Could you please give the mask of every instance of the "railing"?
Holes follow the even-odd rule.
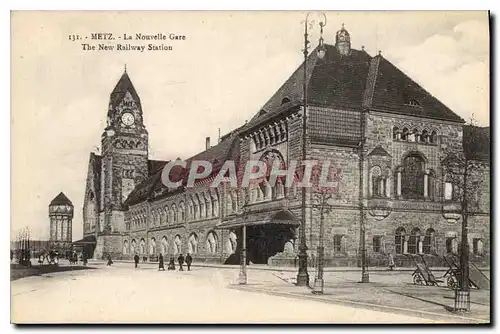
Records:
[[[250,203],[246,205],[242,208],[245,213],[252,212],[259,212],[272,210],[288,208],[289,204],[289,203],[288,199],[284,198],[277,199],[277,200],[258,202]]]

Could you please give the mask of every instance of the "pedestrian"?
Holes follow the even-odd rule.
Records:
[[[111,266],[113,263],[112,258],[111,260],[111,256],[109,253],[108,256],[107,266]]]
[[[179,271],[183,271],[184,258],[182,254],[180,254],[180,255],[177,260],[178,260],[179,267]]]
[[[173,256],[172,255],[169,261],[168,270],[175,270],[175,261]]]
[[[162,253],[160,253],[159,258],[159,271],[161,270],[165,271],[164,264],[164,259]]]
[[[135,268],[138,268],[139,259],[139,255],[137,254],[135,254],[134,258]]]
[[[192,258],[190,254],[191,253],[188,253],[185,260],[187,265],[188,271],[190,271],[191,264],[193,259]]]
[[[82,254],[82,262],[85,267],[87,264],[87,256],[85,252],[83,253]]]
[[[389,252],[388,257],[388,266],[391,271],[394,269],[395,265],[394,260],[391,252],[390,254]]]
[[[10,260],[12,263],[13,257],[14,255],[12,250],[10,250]]]

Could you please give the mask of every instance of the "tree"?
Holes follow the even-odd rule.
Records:
[[[442,162],[444,172],[445,192],[445,198],[450,199],[449,197],[460,204],[460,215],[462,219],[462,231],[460,253],[460,269],[461,273],[459,283],[459,291],[456,295],[456,299],[466,300],[465,309],[469,310],[469,254],[468,231],[468,221],[470,214],[477,210],[478,204],[477,196],[483,181],[484,171],[488,164],[487,153],[490,148],[485,146],[487,142],[489,145],[489,139],[485,141],[485,130],[472,124],[464,126],[464,133],[467,137],[463,151],[448,151],[445,158]]]
[[[320,215],[320,224],[319,239],[317,251],[318,267],[313,289],[313,293],[322,294],[324,289],[324,282],[323,278],[324,266],[325,265],[324,260],[325,255],[324,248],[324,225],[325,215],[331,212],[332,208],[329,201],[337,196],[338,196],[338,183],[341,177],[341,170],[333,167],[328,163],[323,162],[321,165],[316,165],[313,169],[311,175],[311,183],[312,197],[311,195],[312,208],[318,210]]]

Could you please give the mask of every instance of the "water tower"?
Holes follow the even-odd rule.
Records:
[[[59,251],[60,252],[64,252],[71,249],[72,241],[72,223],[74,208],[72,203],[62,191],[50,202],[49,207],[50,229],[50,233],[49,244],[51,248]]]

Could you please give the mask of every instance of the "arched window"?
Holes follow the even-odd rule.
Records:
[[[235,190],[233,188],[230,192],[231,210],[232,214],[233,213],[237,211],[237,195]]]
[[[417,154],[410,154],[404,159],[403,164],[402,182],[401,191],[403,197],[411,199],[418,199],[424,197],[424,166],[425,162],[421,156]]]
[[[199,197],[200,213],[200,218],[202,219],[206,217],[206,201],[203,193],[201,193]]]
[[[481,238],[473,238],[472,246],[472,252],[474,255],[481,256],[484,254],[483,251],[483,246],[484,248],[483,241]]]
[[[413,142],[418,142],[419,140],[419,133],[417,129],[415,129],[417,128],[413,129],[412,133],[408,135],[408,141]]]
[[[259,198],[260,200],[264,200],[271,199],[272,194],[272,190],[271,187],[267,181],[266,179],[258,184],[260,196]]]
[[[430,228],[426,230],[426,232],[425,237],[423,245],[423,253],[428,254],[434,253],[435,251],[434,247],[435,241],[435,230],[431,228]]]
[[[156,220],[157,214],[155,210],[152,210],[151,213],[151,221],[150,226],[152,227],[156,226]]]
[[[154,237],[152,239],[151,237],[150,244],[150,252],[148,252],[152,255],[156,254],[156,241]]]
[[[125,240],[123,244],[123,254],[126,255],[128,254],[129,248],[129,244],[127,240]]]
[[[226,245],[226,250],[228,254],[234,254],[236,250],[237,246],[237,237],[234,231],[231,231],[229,234],[228,239]]]
[[[197,220],[200,216],[200,210],[199,199],[197,195],[195,194],[193,197],[193,220]]]
[[[370,195],[376,197],[385,197],[386,195],[386,177],[382,175],[382,171],[380,167],[378,166],[373,166],[370,171]]]
[[[170,220],[170,211],[167,205],[166,207],[165,205],[164,210],[164,219],[166,224],[168,224]]]
[[[168,251],[168,244],[167,237],[165,236],[163,236],[161,240],[161,250],[162,254],[166,255]]]
[[[396,254],[402,254],[406,251],[405,246],[405,239],[406,233],[404,228],[402,227],[400,227],[396,230],[395,235],[395,250]]]
[[[187,220],[192,220],[194,218],[193,213],[193,203],[191,198],[188,198],[188,205]]]
[[[197,253],[198,239],[197,235],[195,233],[191,233],[188,240],[188,250],[190,254],[195,254]]]
[[[95,196],[94,197],[94,193],[91,189],[89,192],[89,198],[90,200],[94,200]]]
[[[178,215],[177,206],[174,204],[172,204],[171,209],[171,213],[172,223],[176,223],[178,219]]]
[[[217,217],[219,214],[219,203],[218,199],[217,194],[214,194],[212,197],[212,216]]]
[[[420,234],[420,230],[417,228],[413,228],[411,231],[408,246],[408,252],[411,254],[415,254],[419,253]]]
[[[434,129],[431,133],[430,139],[430,143],[436,144],[437,142],[437,133]]]
[[[145,241],[146,240],[142,239],[140,241],[140,254],[146,254],[146,248]]]
[[[434,199],[435,195],[435,190],[436,178],[435,173],[433,170],[429,170],[428,176],[427,178],[427,182],[428,196],[430,199]]]
[[[208,233],[206,241],[206,248],[209,253],[214,254],[217,252],[217,235],[212,231]]]
[[[401,136],[401,140],[406,140],[404,141],[408,140],[409,132],[408,128],[404,127],[406,128],[403,128]]]
[[[278,178],[276,182],[276,198],[282,198],[285,196],[285,192],[283,182],[281,178]]]
[[[182,251],[182,243],[180,235],[176,235],[174,241],[174,255],[180,254]]]
[[[447,200],[453,200],[455,197],[455,190],[453,184],[449,175],[447,175],[445,176],[444,189],[444,199]]]
[[[131,253],[135,254],[137,251],[137,246],[136,241],[134,238],[131,243]]]
[[[394,128],[393,126],[393,140],[399,140],[400,138],[400,133],[398,132],[400,132],[399,128],[395,126]]]
[[[206,217],[211,217],[213,212],[212,205],[211,197],[210,193],[206,193],[208,194],[204,194],[205,201]]]
[[[179,205],[180,219],[181,222],[184,222],[186,217],[185,216],[185,205],[183,201],[181,201]]]
[[[422,134],[420,140],[423,143],[428,143],[429,141],[429,135],[428,130],[423,129]]]

